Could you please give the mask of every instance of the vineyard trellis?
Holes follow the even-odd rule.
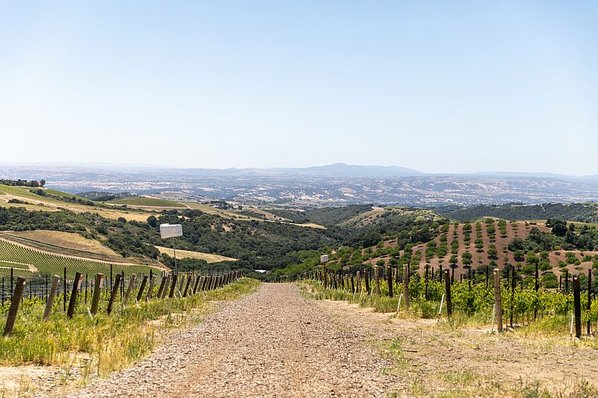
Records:
[[[9,278],[2,278],[0,287],[2,303],[0,307],[0,315],[7,318],[4,331],[5,335],[11,333],[20,303],[32,305],[46,303],[48,313],[61,311],[68,314],[70,319],[77,307],[92,315],[96,312],[103,302],[108,302],[104,309],[109,315],[116,301],[124,307],[131,301],[139,302],[172,298],[184,298],[203,292],[221,288],[239,279],[241,275],[240,270],[214,273],[202,273],[194,272],[174,274],[165,271],[158,273],[151,270],[147,273],[130,273],[127,281],[124,271],[115,272],[111,265],[109,275],[98,273],[93,276],[72,270],[74,277],[69,279],[70,272],[63,268],[62,277],[56,275],[52,277],[48,276],[27,279],[21,276],[16,276],[13,269]],[[45,313],[44,320],[50,315]],[[62,283],[55,283],[58,279]]]
[[[30,248],[0,239],[0,276],[7,277],[10,275],[17,276],[22,276],[28,279],[45,275],[61,274],[65,267],[68,273],[68,277],[73,278],[76,271],[87,273],[99,272],[108,273],[111,267],[117,272],[126,272],[124,274],[149,272],[150,267],[145,265],[111,263],[97,260],[79,258],[56,254],[53,254]]]
[[[364,304],[377,300],[382,311],[394,308],[406,308],[415,304],[423,317],[447,316],[457,313],[466,317],[476,317],[494,322],[498,319],[497,329],[502,330],[503,326],[511,328],[530,324],[539,319],[558,315],[574,321],[570,324],[575,326],[575,337],[581,337],[583,324],[589,336],[598,324],[598,303],[594,300],[598,289],[598,285],[592,282],[592,271],[589,270],[582,286],[580,275],[565,275],[557,289],[540,288],[538,273],[531,277],[527,277],[517,270],[515,266],[510,266],[490,272],[488,268],[480,272],[469,270],[459,281],[452,277],[449,268],[433,270],[426,267],[423,274],[410,270],[408,265],[390,267],[364,266],[359,269],[332,271],[323,266],[303,274],[301,278],[315,284],[318,289],[317,297],[348,300]]]

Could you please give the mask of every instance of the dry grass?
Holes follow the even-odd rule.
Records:
[[[465,324],[460,326],[442,319],[422,319],[377,312],[372,308],[363,308],[358,304],[351,304],[344,301],[316,300],[316,305],[330,311],[334,317],[345,321],[366,332],[373,346],[380,350],[384,357],[392,361],[392,365],[385,369],[385,373],[399,376],[404,382],[402,394],[398,392],[396,396],[453,398],[460,397],[542,397],[577,398],[598,396],[598,372],[594,365],[598,357],[595,344],[596,337],[585,338],[580,342],[574,342],[566,335],[555,336],[525,327],[500,334],[490,333],[490,325]],[[308,284],[301,284],[306,296],[318,298],[318,288]]]
[[[121,217],[129,221],[133,221],[145,222],[152,213],[141,211],[132,211],[116,209],[108,209],[99,207],[67,202],[45,196],[40,196],[33,193],[26,188],[0,185],[0,192],[5,194],[0,196],[0,206],[7,207],[23,207],[29,210],[55,211],[60,209],[64,209],[79,213],[88,212],[97,213],[103,217],[111,219],[117,219]],[[28,203],[27,204],[7,203],[11,199],[17,199]]]
[[[95,240],[85,238],[77,233],[72,233],[56,231],[37,230],[33,231],[27,231],[4,233],[0,233],[1,236],[11,241],[11,236],[22,237],[32,241],[39,242],[46,245],[56,246],[59,248],[72,249],[80,251],[95,253],[99,255],[120,259],[120,261],[124,260],[122,256]]]
[[[298,226],[308,228],[321,229],[325,229],[327,228],[323,226],[315,223],[302,223],[304,224],[288,223],[290,224]]]
[[[220,216],[224,218],[247,221],[272,222],[281,222],[275,220],[275,215],[266,211],[252,207],[247,209],[253,212],[264,215],[266,219],[249,216],[245,214],[240,214],[235,211],[219,209],[211,206],[195,202],[181,202],[189,208],[202,211],[206,213]],[[284,223],[301,227],[321,229],[325,229],[325,227],[314,223],[309,223],[299,224],[281,221]]]
[[[176,250],[177,258],[186,258],[204,260],[209,263],[214,263],[226,261],[237,261],[237,259],[229,257],[209,253],[205,253],[194,251],[180,250]],[[160,246],[155,246],[162,254],[166,254],[173,258],[174,255],[173,250],[174,249]]]
[[[247,220],[264,221],[257,218],[246,216],[248,215],[238,214],[233,211],[225,210],[216,208],[212,206],[195,202],[181,202],[186,206],[191,209],[199,210],[208,214],[217,215],[226,218],[240,220]]]
[[[137,196],[135,197],[130,197],[119,199],[113,200],[107,204],[122,204],[133,207],[138,208],[148,208],[152,209],[157,207],[158,208],[181,208],[186,206],[176,201],[159,198]]]

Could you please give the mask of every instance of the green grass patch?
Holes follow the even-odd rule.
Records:
[[[44,275],[58,275],[62,276],[64,268],[67,267],[67,277],[72,278],[77,271],[86,274],[103,273],[108,276],[110,269],[110,264],[90,260],[76,259],[44,253],[32,250],[0,239],[0,267],[14,267],[15,272],[15,276],[21,276],[28,277]],[[123,265],[113,264],[113,274],[124,272],[127,275],[133,273],[149,273],[151,267],[140,265]],[[6,268],[0,268],[0,277],[5,277],[10,275],[10,270]],[[37,268],[38,272],[34,273],[27,271],[27,264],[30,264]]]
[[[0,365],[8,365],[15,366],[28,364],[85,367],[87,373],[104,376],[110,372],[119,369],[151,352],[169,330],[199,322],[214,307],[213,301],[235,300],[256,290],[261,283],[253,279],[243,278],[236,282],[217,290],[199,293],[191,297],[149,301],[124,307],[120,302],[116,304],[114,312],[110,316],[103,312],[91,318],[84,305],[80,303],[77,314],[71,319],[67,319],[64,313],[55,310],[49,322],[41,322],[44,306],[41,300],[26,300],[20,310],[13,334],[8,337],[0,337]]]

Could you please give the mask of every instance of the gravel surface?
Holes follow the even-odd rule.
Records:
[[[386,396],[398,383],[394,376],[384,374],[384,370],[393,365],[380,356],[378,351],[370,341],[370,335],[332,315],[322,306],[302,298],[295,284],[264,284],[257,292],[238,301],[224,304],[222,309],[206,318],[202,324],[194,328],[174,334],[172,339],[147,358],[132,367],[70,395],[74,397],[317,397],[373,397]]]

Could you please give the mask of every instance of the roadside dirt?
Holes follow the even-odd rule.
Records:
[[[399,384],[397,378],[383,372],[392,366],[393,360],[379,356],[377,348],[368,343],[368,336],[348,324],[335,321],[325,308],[301,296],[297,287],[292,284],[265,284],[258,292],[239,301],[231,303],[218,312],[210,316],[198,327],[174,335],[171,342],[167,343],[149,357],[127,370],[114,374],[108,379],[68,396],[83,397],[333,397],[382,397]]]
[[[390,314],[381,314],[344,302],[304,299],[298,287],[292,284],[264,284],[256,294],[224,305],[197,327],[173,334],[173,338],[151,355],[130,368],[80,390],[62,396],[85,397],[391,397],[510,397],[539,396],[532,392],[546,390],[555,396],[568,397],[587,381],[592,393],[582,396],[597,396],[598,392],[592,385],[598,381],[598,350],[587,344],[578,344],[565,337],[528,338],[518,333],[493,334],[486,328],[454,328],[445,321],[397,318]]]
[[[401,396],[450,396],[460,397],[493,396],[528,396],[523,393],[532,390],[546,391],[553,395],[566,397],[570,395],[586,382],[598,387],[598,369],[594,365],[598,359],[598,350],[575,342],[565,336],[554,337],[524,336],[512,331],[499,335],[490,331],[488,327],[469,327],[453,328],[445,321],[395,318],[394,314],[382,314],[345,302],[324,300],[316,303],[318,307],[331,314],[337,321],[348,324],[370,336],[370,342],[376,342],[381,348],[381,352],[393,356],[396,361],[395,366],[388,371],[401,379]],[[598,396],[598,388],[593,395],[582,396]]]

